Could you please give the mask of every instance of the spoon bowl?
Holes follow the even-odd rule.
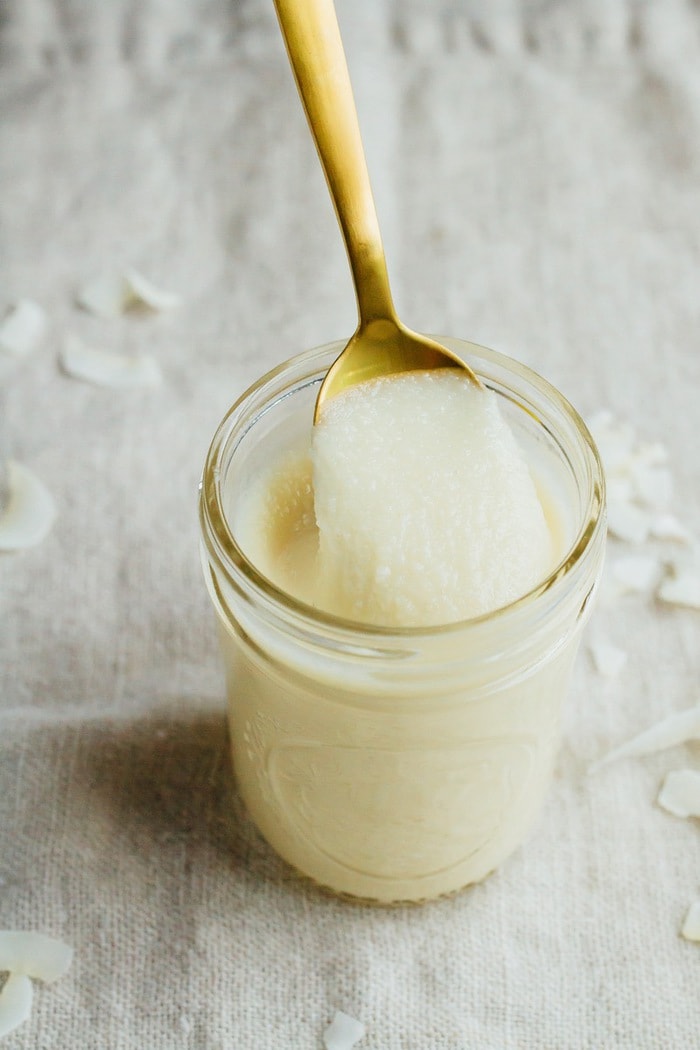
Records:
[[[397,319],[376,320],[355,332],[324,378],[317,397],[314,414],[314,423],[318,422],[324,405],[331,398],[364,381],[415,370],[431,370],[448,367],[466,371],[478,384],[478,380],[461,358],[447,348],[430,338],[410,330]]]
[[[328,399],[362,381],[413,370],[429,370],[447,367],[460,369],[468,379],[481,386],[477,376],[459,356],[430,338],[415,333],[399,321],[392,300],[382,242],[358,122],[352,89],[333,0],[275,0],[275,7],[291,65],[330,192],[347,251],[357,299],[359,321],[357,329],[325,377],[318,394],[313,423],[317,423]]]

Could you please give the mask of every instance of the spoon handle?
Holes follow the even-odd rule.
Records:
[[[333,0],[273,0],[297,85],[324,172],[348,254],[357,298],[360,330],[377,320],[397,322],[389,285],[384,252],[360,132],[352,90]]]

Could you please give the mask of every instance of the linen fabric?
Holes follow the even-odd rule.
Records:
[[[240,1050],[317,1048],[337,1008],[365,1023],[367,1050],[680,1050],[700,1046],[699,947],[678,937],[686,908],[700,893],[698,824],[672,818],[653,803],[664,773],[699,762],[692,747],[587,772],[605,750],[665,715],[698,702],[699,615],[634,595],[598,609],[590,629],[628,651],[628,665],[614,680],[598,676],[583,645],[565,714],[560,761],[543,813],[527,843],[487,881],[447,901],[393,910],[349,906],[298,880],[262,841],[245,814],[232,782],[215,627],[198,560],[197,486],[208,443],[226,409],[251,381],[293,353],[352,333],[355,305],[342,246],[269,0],[7,0],[0,29],[2,304],[32,297],[47,311],[50,332],[34,355],[2,372],[2,452],[39,474],[58,503],[57,523],[41,546],[0,559],[0,927],[42,930],[75,946],[75,965],[54,987],[37,987],[31,1020],[4,1041],[9,1050]],[[669,449],[678,515],[700,537],[697,431],[700,373],[700,7],[693,2],[337,0],[398,311],[411,327],[469,338],[519,358],[554,382],[586,416],[605,407]],[[114,391],[63,375],[56,357],[69,332],[98,348],[156,357],[165,378],[160,387]],[[75,307],[83,281],[130,265],[183,299],[176,310],[101,320]]]

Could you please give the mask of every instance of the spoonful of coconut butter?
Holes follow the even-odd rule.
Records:
[[[477,386],[481,385],[475,374],[453,351],[425,336],[413,332],[398,319],[392,299],[383,248],[342,41],[332,0],[274,0],[288,55],[328,185],[346,247],[356,293],[359,319],[358,327],[322,382],[315,406],[314,423],[318,422],[324,404],[332,397],[367,380],[419,370],[457,369]]]

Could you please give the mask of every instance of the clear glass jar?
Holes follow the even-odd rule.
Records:
[[[275,457],[310,433],[313,407],[320,382],[343,344],[337,343],[299,355],[263,377],[235,403],[217,430],[204,467],[200,506],[204,574],[218,616],[227,677],[233,761],[239,787],[252,819],[275,850],[300,872],[337,893],[381,903],[424,900],[455,891],[486,876],[523,841],[537,813],[550,780],[558,746],[560,714],[578,644],[601,573],[605,538],[603,473],[595,446],[579,415],[555,388],[523,365],[471,343],[444,338],[500,397],[502,408],[561,527],[561,561],[540,585],[516,602],[480,618],[428,629],[388,629],[355,624],[305,605],[276,587],[249,561],[237,538],[237,514],[248,485]]]

